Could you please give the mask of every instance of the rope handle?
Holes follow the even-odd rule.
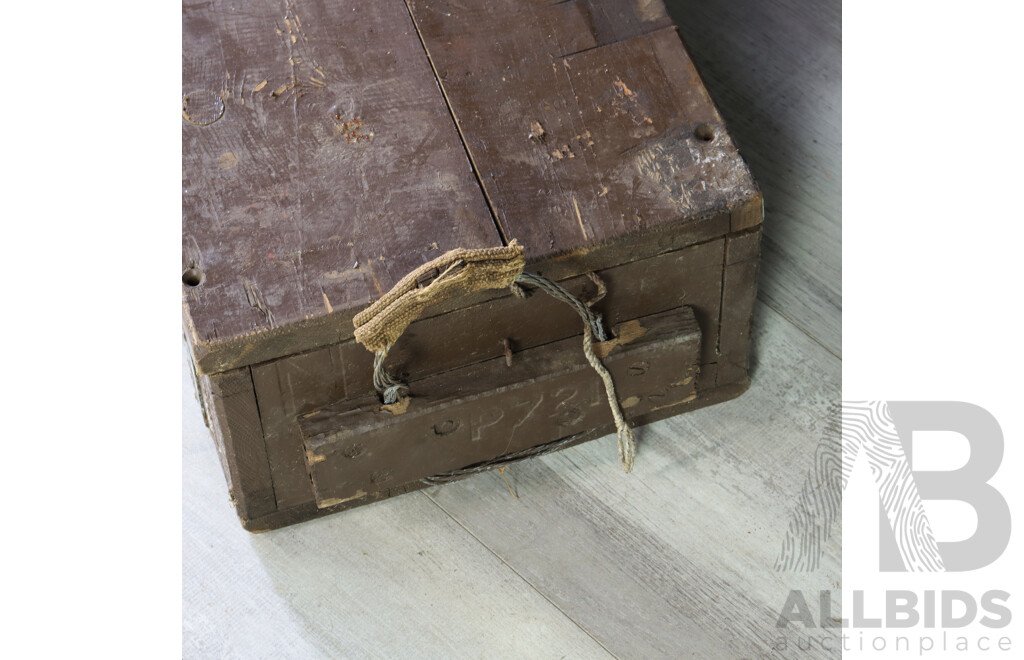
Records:
[[[409,325],[429,306],[458,294],[487,289],[509,288],[517,297],[526,297],[521,285],[535,287],[573,307],[584,322],[584,353],[588,361],[602,379],[617,430],[620,459],[625,472],[631,471],[635,454],[635,441],[632,430],[624,418],[617,399],[611,376],[593,350],[594,339],[600,342],[607,341],[608,337],[600,318],[584,303],[556,282],[538,275],[522,271],[525,265],[524,249],[513,239],[506,247],[453,250],[413,270],[377,301],[354,317],[355,340],[374,353],[373,382],[385,405],[398,403],[401,390],[408,390],[408,386],[392,377],[384,367],[384,362],[391,347]]]

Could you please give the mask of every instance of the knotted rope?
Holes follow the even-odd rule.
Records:
[[[594,337],[601,342],[609,340],[601,319],[584,303],[556,282],[532,273],[524,272],[525,257],[523,248],[513,239],[507,247],[453,250],[413,270],[377,301],[354,317],[355,339],[374,353],[373,384],[385,405],[398,403],[402,390],[408,390],[408,386],[390,375],[383,365],[391,346],[427,306],[461,293],[509,287],[517,297],[526,297],[521,285],[534,287],[571,306],[584,321],[583,346],[586,359],[602,379],[617,431],[620,462],[626,472],[631,471],[635,455],[635,438],[621,411],[611,376],[593,350]],[[480,465],[477,471],[498,467],[514,457],[510,455]],[[557,441],[544,446],[548,452],[563,445]],[[523,458],[537,454],[525,450],[514,455]]]
[[[636,447],[635,438],[631,428],[624,418],[616,395],[613,381],[610,374],[600,360],[594,353],[592,348],[593,342],[590,327],[584,325],[584,353],[589,363],[602,379],[610,407],[616,426],[620,461],[625,472],[630,472],[634,462]]]

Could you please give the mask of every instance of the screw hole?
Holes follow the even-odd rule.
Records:
[[[695,136],[701,140],[710,142],[714,139],[715,135],[713,127],[707,123],[700,123],[695,129]]]
[[[201,283],[203,272],[198,268],[195,267],[184,270],[182,277],[182,281],[186,286],[195,287]]]

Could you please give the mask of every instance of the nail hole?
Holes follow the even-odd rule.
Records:
[[[433,428],[435,435],[447,435],[452,433],[459,429],[461,425],[460,419],[449,419],[435,424]]]
[[[711,141],[714,139],[715,135],[713,127],[707,123],[700,123],[695,130],[695,136],[700,139],[706,141]]]
[[[182,99],[182,115],[187,122],[199,126],[207,126],[217,121],[224,115],[225,109],[224,101],[220,94],[207,89],[202,89],[191,92]]]
[[[182,280],[185,285],[192,287],[199,285],[202,279],[202,271],[198,268],[190,268],[183,271]]]

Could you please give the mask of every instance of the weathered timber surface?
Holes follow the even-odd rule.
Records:
[[[452,11],[445,4],[388,1],[362,6],[348,1],[324,6],[254,4],[243,14],[220,2],[186,10],[183,21],[183,259],[186,325],[198,371],[216,373],[343,341],[349,337],[351,315],[412,268],[450,248],[497,245],[503,236],[525,242],[533,268],[560,279],[701,241],[760,222],[760,214],[737,214],[760,196],[660,3],[482,3]],[[495,44],[481,25],[510,25]],[[423,31],[421,45],[409,12]],[[479,56],[464,57],[475,46]]]
[[[396,496],[420,490],[428,486],[425,482],[411,482],[401,485],[383,488],[356,499],[352,499],[318,508],[315,499],[256,518],[240,518],[241,525],[248,531],[259,533],[337,513]],[[749,379],[745,378],[739,382],[698,391],[695,398],[689,397],[688,401],[668,405],[631,417],[630,422],[635,432],[646,425],[731,400],[746,392],[750,385]],[[609,422],[576,436],[561,449],[570,447],[612,434],[612,444],[602,450],[609,465],[618,466],[615,456],[614,435],[616,430],[613,423]],[[701,379],[698,375],[698,388]]]
[[[308,416],[299,423],[319,508],[366,496],[370,492],[410,482],[581,433],[612,421],[601,380],[584,358],[581,341],[575,337],[518,353],[508,365],[501,357],[410,383],[412,395],[403,408],[382,407],[376,396],[347,399]],[[682,308],[626,322],[615,329],[620,341],[603,362],[613,377],[626,419],[696,398],[696,374],[699,367],[701,334],[691,308]]]
[[[186,327],[199,370],[209,374],[310,347],[301,329],[311,325],[314,334],[349,324],[353,312],[389,288],[409,270],[451,248],[497,246],[501,242],[406,8],[401,1],[305,3],[256,1],[239,6],[217,1],[185,8],[183,19],[183,259]]]
[[[345,398],[354,398],[371,392],[372,355],[351,339],[330,347],[253,366],[252,370],[278,504],[282,508],[311,501],[313,497],[296,418]],[[537,291],[524,300],[505,295],[413,323],[389,353],[387,364],[391,372],[415,379],[503,356],[503,339],[509,339],[514,353],[570,337],[580,337],[580,318],[567,305]],[[612,325],[634,318],[683,306],[692,306],[703,336],[699,388],[714,388],[720,313],[724,239],[717,240],[597,272],[609,291],[594,307]],[[587,301],[595,296],[596,287],[588,278],[581,276],[561,282],[569,291]]]
[[[273,482],[253,383],[249,367],[211,376],[199,376],[196,381],[197,392],[203,404],[204,416],[214,438],[231,497],[242,519],[255,518],[269,514],[278,508],[273,489]]]
[[[636,239],[624,237],[667,225],[684,226],[703,214],[740,207],[760,195],[660,1],[642,2],[564,2],[505,0],[458,5],[440,0],[408,0],[409,6],[503,235],[523,242],[531,259],[538,260],[618,239],[621,246]],[[737,220],[760,223],[759,215]]]
[[[729,237],[726,242],[726,263],[723,283],[717,371],[717,382],[727,383],[746,376],[748,371],[752,318],[757,290],[757,280],[760,263],[760,253],[761,231],[759,227],[750,231]]]

